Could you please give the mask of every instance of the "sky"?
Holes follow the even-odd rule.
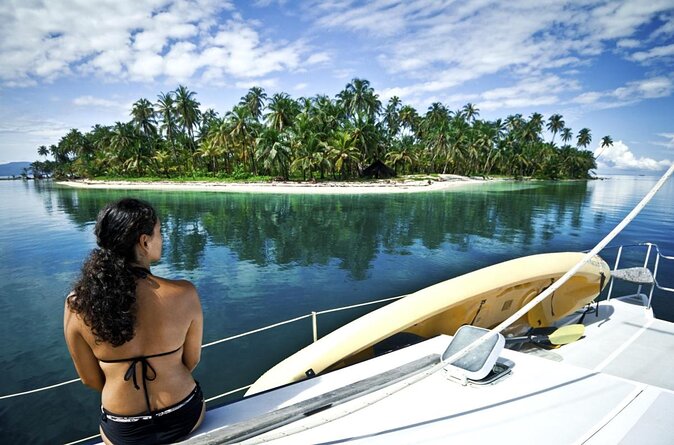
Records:
[[[0,0],[0,163],[38,160],[37,147],[56,143],[71,127],[86,131],[96,124],[109,125],[130,120],[131,104],[143,97],[155,102],[159,93],[173,91],[180,83],[195,92],[202,109],[212,108],[223,116],[253,86],[263,87],[268,95],[283,91],[296,98],[325,94],[333,97],[354,78],[367,79],[384,104],[394,95],[423,114],[433,102],[440,102],[455,111],[469,102],[475,104],[482,119],[504,118],[511,114],[561,114],[575,135],[584,126],[592,131],[591,149],[599,156],[597,173],[629,173],[658,174],[674,160],[674,0],[444,0],[377,0],[366,2],[347,0],[264,0],[238,1],[206,0]],[[601,139],[609,134],[615,145],[601,149]]]

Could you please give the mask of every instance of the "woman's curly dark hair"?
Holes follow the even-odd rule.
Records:
[[[83,265],[81,275],[74,287],[73,293],[75,298],[68,298],[68,307],[79,314],[85,323],[91,330],[97,342],[107,342],[117,347],[131,340],[135,334],[136,310],[136,281],[138,274],[134,272],[132,265],[136,260],[135,246],[142,234],[152,235],[157,221],[156,212],[149,203],[136,199],[126,198],[107,205],[98,214],[95,230],[98,248],[94,249]]]

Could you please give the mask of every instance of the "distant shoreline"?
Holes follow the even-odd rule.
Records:
[[[117,180],[112,181],[92,180],[56,181],[57,184],[74,188],[97,189],[159,190],[182,191],[197,191],[243,193],[309,194],[365,194],[410,193],[447,190],[465,185],[498,181],[502,179],[478,179],[456,175],[440,175],[436,178],[424,180],[394,179],[387,180],[383,179],[364,182],[348,182],[332,181],[324,182],[290,181],[255,182],[251,183],[209,182],[179,182],[167,181],[141,182]]]

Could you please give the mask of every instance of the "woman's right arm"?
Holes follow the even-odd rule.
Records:
[[[184,345],[182,361],[185,366],[191,371],[195,369],[200,360],[203,331],[203,315],[199,297],[195,287],[190,283],[186,283],[186,298],[188,299],[189,309],[191,316],[191,322],[187,332]]]

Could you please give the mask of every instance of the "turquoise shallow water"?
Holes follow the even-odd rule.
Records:
[[[653,177],[614,177],[608,180],[584,182],[506,182],[469,186],[447,192],[389,195],[268,195],[185,192],[77,190],[40,182],[0,181],[0,325],[2,378],[0,396],[67,380],[76,376],[62,337],[63,301],[86,255],[94,247],[93,224],[98,210],[108,201],[129,195],[152,201],[161,215],[165,243],[162,261],[153,268],[154,274],[192,279],[201,294],[205,316],[205,343],[315,311],[408,293],[465,272],[519,256],[546,252],[590,249],[618,223],[657,181]],[[10,438],[12,443],[64,443],[97,433],[98,395],[78,383],[50,391],[0,402],[0,441]],[[311,341],[311,321],[306,319],[275,330],[206,349],[196,374],[208,397],[251,383],[269,366]],[[613,244],[647,241],[657,242],[665,254],[674,255],[674,182],[670,181],[649,205]],[[320,336],[373,307],[319,316]],[[655,294],[655,313],[674,320],[674,307],[664,295]],[[665,266],[660,276],[662,284],[674,287],[674,267]]]

